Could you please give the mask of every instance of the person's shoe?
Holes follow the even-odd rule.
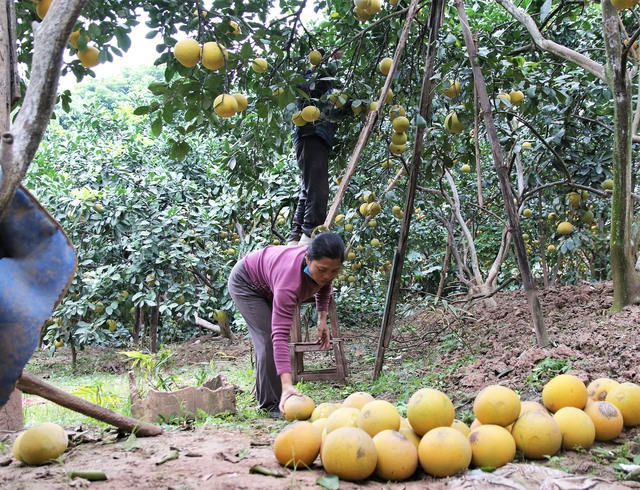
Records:
[[[299,242],[295,240],[290,240],[292,241],[287,242],[287,246],[296,246],[300,243]]]
[[[303,233],[298,243],[300,245],[306,245],[310,244],[312,240],[310,237]]]
[[[277,409],[273,410],[268,412],[268,417],[272,419],[280,419],[281,417],[281,412]]]

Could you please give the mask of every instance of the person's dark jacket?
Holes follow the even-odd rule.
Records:
[[[321,117],[313,123],[308,123],[303,126],[295,126],[294,131],[294,142],[301,138],[312,135],[316,135],[322,138],[330,148],[336,144],[335,135],[335,124],[342,111],[324,98],[322,100],[323,95],[328,95],[334,90],[334,78],[337,70],[334,62],[330,62],[327,66],[317,71],[307,70],[303,75],[307,82],[300,85],[300,89],[309,95],[309,99],[304,98],[298,99],[298,109],[301,110],[308,105],[312,104],[319,108],[321,112]]]

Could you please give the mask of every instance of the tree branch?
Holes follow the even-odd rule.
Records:
[[[506,11],[526,28],[536,46],[543,50],[556,55],[581,67],[601,80],[605,81],[605,71],[603,66],[590,58],[567,47],[554,42],[544,37],[541,33],[532,17],[508,0],[496,0]]]
[[[0,183],[0,217],[8,206],[23,178],[38,148],[49,122],[55,103],[63,59],[63,52],[75,23],[84,5],[86,0],[56,0],[51,6],[44,20],[33,28],[34,36],[34,49],[30,80],[21,109],[12,128],[4,134],[0,141],[0,164],[4,177]]]

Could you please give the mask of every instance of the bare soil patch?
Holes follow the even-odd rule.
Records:
[[[520,392],[523,399],[539,400],[541,387],[554,375],[555,369],[566,369],[586,382],[602,376],[640,384],[640,306],[627,307],[617,315],[606,314],[613,300],[611,283],[586,284],[549,288],[539,291],[552,346],[537,348],[523,291],[496,294],[497,308],[465,311],[458,305],[456,310],[443,315],[424,310],[398,326],[386,358],[387,371],[397,369],[409,360],[414,365],[434,363],[443,371],[437,387],[450,395],[460,413],[469,410],[474,397],[480,389],[489,384],[502,384]],[[271,443],[284,422],[259,418],[249,426],[206,427],[195,430],[169,429],[161,437],[138,439],[132,448],[126,437],[82,428],[66,428],[76,443],[65,455],[63,464],[32,468],[16,463],[8,454],[0,455],[0,488],[19,489],[26,488],[59,489],[90,484],[79,480],[69,481],[65,474],[72,470],[101,469],[108,475],[108,481],[91,483],[95,488],[245,489],[320,488],[315,481],[325,473],[317,463],[310,471],[293,471],[279,467],[272,453]],[[340,488],[512,488],[525,489],[640,488],[640,482],[622,481],[604,455],[627,444],[628,454],[640,454],[640,428],[627,429],[611,444],[597,444],[598,450],[581,453],[564,451],[550,461],[511,464],[493,473],[470,471],[455,479],[436,480],[419,471],[410,481],[391,485],[374,479],[356,484],[341,481]],[[176,363],[208,362],[212,358],[245,366],[250,356],[250,342],[239,338],[233,343],[217,337],[204,336],[172,347]],[[363,361],[363,353],[376,353],[378,325],[371,325],[368,330],[345,331],[344,335],[352,379],[369,379],[374,363]],[[101,353],[101,349],[91,349],[92,366],[124,374],[129,363]],[[249,473],[256,465],[281,472],[282,478]],[[180,457],[159,465],[155,464],[174,447]],[[38,362],[64,363],[64,358],[57,355],[53,359],[39,358]],[[4,437],[9,444],[17,434],[10,434]]]

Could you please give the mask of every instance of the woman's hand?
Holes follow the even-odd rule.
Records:
[[[292,378],[291,373],[283,373],[280,375],[282,387],[282,392],[279,407],[280,412],[284,415],[285,411],[284,409],[284,405],[287,399],[291,396],[297,395],[299,396],[302,394],[292,385]]]
[[[317,335],[317,343],[320,344],[322,350],[327,350],[330,346],[330,334],[327,323],[327,312],[318,312]]]

